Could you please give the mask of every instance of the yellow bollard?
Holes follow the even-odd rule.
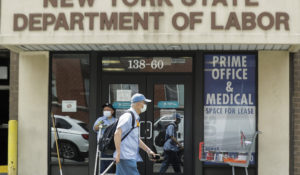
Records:
[[[9,121],[8,136],[8,175],[17,175],[17,135],[18,131],[17,128],[18,128],[17,124],[17,120],[11,120]]]
[[[7,173],[7,166],[5,165],[1,165],[0,168],[0,174],[3,173]]]

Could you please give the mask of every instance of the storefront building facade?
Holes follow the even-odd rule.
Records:
[[[130,107],[130,96],[139,91],[152,99],[147,111],[141,115],[140,137],[158,153],[163,154],[163,148],[156,143],[155,139],[164,126],[171,121],[174,113],[179,114],[182,118],[177,131],[178,140],[184,145],[184,150],[181,154],[181,174],[198,174],[202,175],[231,174],[232,169],[224,162],[220,164],[224,157],[242,160],[249,147],[248,142],[256,131],[262,131],[255,143],[248,170],[250,174],[267,175],[297,174],[297,137],[297,117],[298,55],[293,53],[298,51],[300,46],[299,2],[295,0],[285,2],[278,0],[245,0],[241,1],[233,0],[113,0],[104,2],[95,0],[32,0],[24,2],[2,0],[1,5],[1,27],[0,44],[12,52],[11,57],[18,59],[18,116],[9,120],[18,120],[18,136],[17,171],[19,175],[52,175],[59,174],[59,169],[54,134],[58,132],[64,174],[94,174],[96,146],[96,135],[92,129],[94,122],[102,113],[101,107],[104,102],[112,103],[116,110],[116,118]],[[146,153],[141,153],[144,162],[139,164],[140,174],[159,174],[161,162],[153,163],[147,160]],[[176,174],[170,165],[166,174]],[[235,173],[244,173],[244,169],[238,167]],[[53,129],[52,118],[54,118],[57,130]],[[203,150],[199,145],[204,142]],[[204,163],[201,158],[209,160]]]

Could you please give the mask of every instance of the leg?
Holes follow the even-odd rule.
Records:
[[[235,175],[235,169],[233,165],[232,168],[232,175]]]
[[[170,162],[171,163],[173,168],[176,173],[180,173],[181,171],[180,164],[180,160],[177,153],[178,152],[172,151],[171,150],[169,154]]]
[[[116,170],[116,175],[140,175],[137,168],[137,162],[134,160],[122,160],[122,158],[118,164],[117,163]]]
[[[180,164],[183,168],[184,166],[184,162],[182,162],[182,157],[184,154],[184,150],[179,150],[177,154],[179,159]]]
[[[160,173],[165,173],[169,166],[169,162],[170,164],[169,160],[168,155],[166,152],[166,150],[164,156],[164,161],[163,161],[160,169]]]

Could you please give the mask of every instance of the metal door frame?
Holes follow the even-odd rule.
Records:
[[[171,173],[175,175],[178,174],[192,174],[193,170],[193,154],[191,154],[193,151],[193,137],[188,137],[193,135],[193,131],[191,126],[193,126],[193,114],[192,109],[193,111],[192,102],[192,75],[181,75],[149,75],[147,78],[147,92],[148,98],[154,99],[154,93],[153,89],[155,84],[184,84],[184,117],[185,115],[184,122],[184,148],[185,146],[184,153],[184,173]],[[153,102],[148,105],[147,116],[147,120],[149,120],[153,123],[154,106]],[[156,175],[161,173],[153,173],[153,166],[152,168],[153,163],[147,160],[146,164],[146,168],[150,175]],[[146,140],[146,145],[153,145],[153,136],[150,140]]]
[[[188,130],[189,126],[192,126],[192,91],[187,89],[192,89],[192,75],[153,75],[149,74],[137,75],[111,75],[103,74],[101,80],[102,78],[101,90],[101,94],[100,105],[108,101],[108,96],[107,91],[109,87],[109,84],[139,84],[139,92],[145,94],[147,98],[153,99],[154,91],[153,93],[154,84],[161,83],[168,83],[172,84],[173,83],[184,84],[185,88],[185,106],[184,110],[185,116],[191,116],[184,122],[185,134],[185,155],[184,174],[192,174],[193,164],[193,156],[189,153],[193,151],[192,147],[193,147],[192,137],[187,137],[193,134],[192,130]],[[152,173],[152,162],[148,161],[147,158],[146,153],[142,152],[141,151],[141,155],[144,161],[144,167],[141,167],[140,171],[145,172],[145,174],[149,175],[156,174],[160,173]],[[149,121],[149,120],[153,122],[153,110],[154,108],[153,103],[149,103],[146,113],[146,117],[141,114],[141,120]],[[149,146],[153,144],[153,137],[148,141],[145,137],[144,142]],[[173,173],[174,175],[180,173]]]

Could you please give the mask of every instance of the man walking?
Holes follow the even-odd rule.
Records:
[[[142,159],[139,154],[139,148],[140,148],[147,152],[149,157],[155,156],[155,153],[141,140],[139,136],[140,131],[139,124],[140,118],[139,114],[145,112],[147,108],[146,102],[150,102],[152,100],[146,99],[144,95],[138,93],[133,95],[131,99],[131,108],[129,109],[134,115],[135,123],[135,127],[125,139],[121,143],[121,138],[125,135],[131,130],[132,126],[132,118],[130,113],[125,113],[121,116],[120,116],[119,120],[115,134],[114,139],[116,150],[114,156],[117,165],[116,168],[116,175],[139,175],[137,167],[137,162],[142,161]]]
[[[166,142],[164,144],[164,150],[165,156],[161,166],[160,173],[165,173],[169,166],[170,163],[176,173],[180,173],[182,171],[181,170],[180,166],[181,162],[180,158],[178,154],[181,148],[181,150],[183,150],[183,146],[177,141],[177,136],[176,131],[178,128],[178,124],[180,123],[181,119],[180,115],[176,113],[173,115],[175,119],[175,123],[169,124],[166,130],[166,133],[165,138]]]

